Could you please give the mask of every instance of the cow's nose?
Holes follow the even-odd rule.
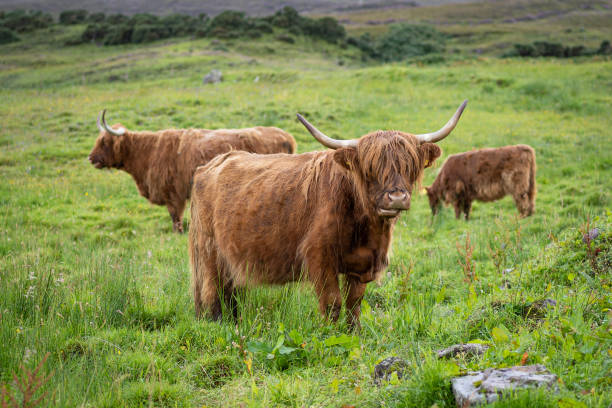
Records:
[[[408,197],[407,193],[405,192],[400,191],[397,191],[393,192],[389,192],[388,195],[389,200],[393,203],[396,202],[401,202],[405,201]]]

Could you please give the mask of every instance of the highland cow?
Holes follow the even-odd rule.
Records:
[[[263,154],[276,153],[294,153],[296,149],[296,142],[290,134],[276,127],[258,127],[239,129],[171,129],[154,132],[148,131],[132,132],[119,125],[109,127],[104,119],[105,111],[98,118],[99,135],[95,145],[89,156],[90,162],[97,168],[114,168],[124,170],[133,177],[138,187],[140,194],[154,204],[167,206],[173,223],[173,231],[183,232],[182,219],[186,201],[190,196],[193,175],[197,167],[206,163],[219,154],[235,150],[241,150]]]
[[[387,265],[393,229],[401,212],[409,209],[413,186],[421,179],[424,168],[430,166],[442,151],[435,143],[448,135],[455,126],[467,102],[465,101],[445,126],[437,132],[417,135],[396,131],[377,131],[353,140],[335,140],[323,134],[298,114],[298,119],[319,142],[331,150],[292,155],[281,154],[263,155],[240,152],[231,152],[217,157],[195,172],[192,196],[189,240],[192,281],[196,315],[201,316],[207,308],[213,319],[221,319],[224,304],[237,319],[236,289],[264,284],[283,284],[303,278],[313,284],[319,301],[319,311],[334,321],[338,319],[342,302],[338,276],[345,275],[347,322],[350,328],[359,325],[360,305],[367,283],[380,277]]]
[[[536,187],[535,177],[536,165],[534,149],[527,145],[516,145],[497,148],[490,148],[470,151],[449,156],[442,167],[432,186],[426,188],[432,213],[436,215],[442,202],[453,205],[456,218],[459,219],[462,211],[465,215],[465,220],[469,219],[472,201],[488,202],[498,200],[507,195],[512,195],[520,215],[524,217],[532,215],[535,209]]]

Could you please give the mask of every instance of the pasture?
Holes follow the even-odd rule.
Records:
[[[611,252],[612,232],[612,62],[608,59],[467,59],[439,65],[360,65],[350,49],[300,39],[294,46],[266,37],[253,41],[172,40],[143,46],[97,47],[93,45],[57,48],[53,44],[79,30],[71,27],[48,34],[33,33],[24,42],[1,46],[0,86],[0,382],[13,390],[12,376],[22,364],[31,369],[49,352],[43,371],[50,374],[44,406],[295,407],[454,407],[449,378],[467,370],[517,365],[523,362],[544,364],[559,377],[559,394],[539,392],[515,395],[497,406],[608,407],[612,400]],[[319,317],[315,295],[308,284],[250,290],[239,305],[242,318],[237,323],[196,320],[191,295],[186,235],[173,234],[166,208],[149,205],[125,172],[96,170],[86,159],[98,133],[94,119],[106,107],[108,121],[136,130],[182,127],[229,128],[265,125],[282,127],[296,137],[299,152],[323,149],[294,118],[298,111],[331,137],[352,138],[377,129],[399,129],[420,134],[440,128],[464,98],[470,101],[455,131],[439,145],[444,151],[436,166],[426,170],[423,185],[430,185],[446,155],[472,149],[526,143],[536,149],[538,194],[535,215],[521,220],[510,197],[490,204],[474,203],[469,223],[456,220],[450,207],[432,220],[426,194],[415,194],[410,211],[402,215],[396,229],[387,277],[367,287],[359,333],[348,333],[343,317],[334,325]],[[437,361],[434,350],[467,341],[492,344],[484,357]],[[376,386],[372,379],[375,364],[387,356],[400,356],[410,363],[404,376]],[[223,83],[202,85],[202,77],[213,68],[223,71]],[[589,248],[582,240],[584,232],[597,226],[600,233]],[[556,307],[540,310],[530,305],[541,299],[555,299]]]

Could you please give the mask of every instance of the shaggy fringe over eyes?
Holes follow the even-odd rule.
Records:
[[[421,160],[418,149],[419,144],[417,140],[410,135],[401,133],[396,131],[380,131],[364,136],[360,141],[358,147],[358,156],[361,168],[366,179],[373,179],[377,180],[384,185],[392,185],[398,175],[410,185],[420,181],[423,166]]]

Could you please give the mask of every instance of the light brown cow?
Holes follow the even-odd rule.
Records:
[[[519,212],[524,217],[532,215],[535,209],[536,187],[535,177],[536,169],[535,153],[534,149],[527,145],[517,145],[498,148],[489,148],[471,151],[452,155],[447,158],[432,186],[426,188],[433,215],[437,214],[441,202],[453,205],[457,219],[463,211],[465,219],[469,219],[471,205],[474,200],[486,202],[494,201],[502,198],[506,195],[512,195]]]
[[[132,132],[119,125],[108,126],[104,118],[105,110],[98,118],[98,126],[100,133],[94,147],[89,156],[89,160],[97,168],[117,168],[125,171],[133,177],[138,187],[140,194],[154,204],[167,206],[173,222],[174,231],[183,232],[182,218],[186,202],[190,195],[193,175],[197,167],[206,163],[219,154],[235,150],[241,150],[265,154],[274,153],[294,153],[296,149],[296,142],[290,134],[276,127],[258,127],[239,129],[171,129],[154,132],[148,131]]]
[[[192,195],[189,239],[195,309],[198,317],[208,308],[215,320],[222,317],[222,301],[237,318],[237,308],[234,299],[236,289],[252,285],[269,284],[283,284],[304,278],[312,283],[318,296],[320,312],[337,321],[341,308],[342,297],[339,285],[339,275],[346,275],[346,305],[349,328],[359,324],[360,305],[367,283],[378,278],[387,266],[393,228],[401,212],[409,209],[413,187],[420,179],[423,172],[442,152],[435,142],[447,136],[455,126],[465,106],[466,100],[443,128],[434,133],[417,135],[396,131],[377,131],[353,140],[337,140],[327,137],[298,114],[299,119],[319,142],[333,150],[292,155],[261,155],[242,152],[233,152],[221,155],[196,171]]]

